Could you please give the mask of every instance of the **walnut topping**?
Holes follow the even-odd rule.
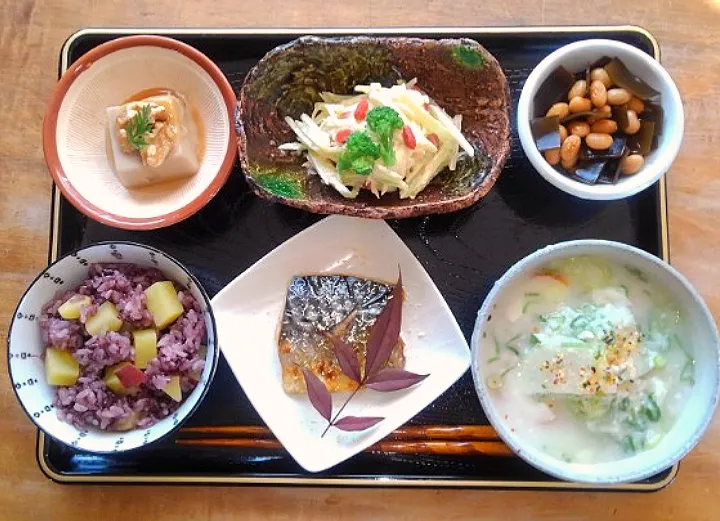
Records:
[[[179,139],[179,127],[181,116],[174,107],[177,103],[175,97],[167,95],[131,102],[124,105],[124,109],[116,118],[118,142],[123,152],[130,154],[139,154],[143,164],[155,167],[160,166],[172,151]],[[127,127],[145,106],[149,106],[150,131],[143,135],[145,145],[138,149],[129,142]]]

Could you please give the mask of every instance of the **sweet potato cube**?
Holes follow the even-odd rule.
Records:
[[[136,428],[140,416],[138,412],[134,411],[127,416],[117,421],[112,425],[112,429],[116,431],[127,431]]]
[[[155,329],[133,330],[133,342],[135,350],[135,366],[140,369],[146,369],[149,361],[157,356],[157,333]]]
[[[115,332],[120,330],[123,326],[123,322],[119,317],[118,310],[112,302],[106,301],[98,307],[97,312],[92,316],[88,318],[85,327],[87,332],[92,336],[96,336],[111,331]]]
[[[49,347],[46,349],[45,358],[45,368],[47,384],[55,386],[71,386],[75,384],[80,374],[80,369],[78,361],[72,355],[69,351],[62,350]]]
[[[147,308],[152,315],[156,327],[160,330],[172,324],[185,310],[171,281],[161,281],[153,284],[145,291]]]
[[[180,384],[180,378],[177,374],[170,377],[170,380],[163,390],[163,391],[175,401],[178,402],[182,401],[182,394]]]
[[[58,312],[63,320],[72,320],[79,319],[81,315],[81,309],[92,304],[92,299],[88,296],[76,294],[71,297],[58,308]]]

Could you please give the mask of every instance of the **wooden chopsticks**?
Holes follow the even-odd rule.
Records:
[[[511,450],[500,440],[492,427],[480,425],[471,425],[449,426],[438,425],[434,426],[406,426],[395,430],[385,439],[369,447],[366,451],[409,454],[465,455],[506,456],[512,455]],[[273,436],[268,428],[257,426],[197,426],[180,429],[181,438],[176,439],[176,444],[190,446],[228,447],[277,450],[283,447]]]

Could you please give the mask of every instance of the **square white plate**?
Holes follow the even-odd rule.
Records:
[[[470,365],[469,347],[447,304],[423,267],[408,248],[384,221],[331,215],[282,244],[240,275],[212,299],[219,342],[226,359],[247,396],[263,420],[295,460],[308,471],[319,472],[344,461],[385,437],[425,408],[463,375]],[[430,375],[425,381],[409,389],[386,394],[366,389],[359,392],[346,408],[343,415],[380,416],[386,418],[376,426],[363,432],[350,433],[332,429],[321,438],[326,422],[312,407],[306,395],[291,396],[284,392],[281,383],[281,367],[277,352],[277,337],[288,285],[294,275],[323,274],[353,275],[393,283],[401,266],[406,299],[404,303],[401,335],[405,342],[406,370]],[[333,393],[334,412],[338,410],[347,394]]]

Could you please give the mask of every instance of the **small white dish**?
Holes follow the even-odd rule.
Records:
[[[713,317],[702,299],[686,279],[667,263],[640,249],[618,242],[599,240],[578,240],[560,243],[543,248],[517,262],[495,283],[479,311],[472,338],[472,372],[476,390],[487,417],[504,442],[521,458],[542,471],[564,480],[597,484],[615,484],[640,480],[656,474],[674,464],[687,454],[697,443],[710,423],[719,399],[720,357],[720,340]],[[510,426],[494,405],[492,392],[487,385],[480,361],[482,354],[495,349],[488,334],[485,340],[482,334],[505,288],[511,287],[516,280],[545,266],[551,261],[578,255],[595,255],[640,270],[654,283],[662,285],[684,311],[690,328],[695,332],[693,350],[695,373],[695,384],[686,408],[657,446],[621,460],[595,464],[569,463],[536,447]]]
[[[218,327],[218,338],[223,354],[247,396],[263,420],[295,460],[309,472],[319,472],[340,463],[385,437],[425,408],[466,372],[471,362],[468,345],[446,302],[419,261],[385,222],[331,215],[279,246],[239,276],[213,298],[212,304]],[[310,404],[307,395],[287,395],[282,388],[277,339],[288,284],[296,274],[338,274],[359,276],[393,283],[398,277],[398,265],[401,269],[405,292],[401,336],[405,342],[406,370],[431,376],[410,389],[389,393],[381,393],[369,390],[359,392],[344,411],[348,415],[385,417],[383,421],[367,431],[351,433],[331,429],[321,438],[326,423]],[[346,394],[332,394],[336,412]]]
[[[618,41],[601,39],[591,39],[577,42],[564,46],[549,55],[538,64],[526,80],[518,103],[517,118],[518,134],[525,154],[541,176],[559,189],[583,199],[598,200],[610,200],[628,197],[648,188],[667,172],[678,154],[683,137],[684,117],[682,102],[677,87],[670,76],[657,60],[635,47]],[[538,150],[530,128],[530,120],[535,117],[534,98],[541,85],[559,65],[572,72],[577,72],[603,56],[616,57],[622,60],[629,70],[661,93],[661,104],[664,111],[661,134],[657,148],[646,157],[644,167],[637,173],[631,176],[622,176],[616,184],[584,184],[561,173],[548,163]]]
[[[80,450],[97,453],[123,452],[138,448],[161,439],[173,432],[196,410],[206,393],[215,373],[219,358],[215,325],[207,294],[193,275],[175,259],[155,248],[132,242],[119,241],[99,243],[81,248],[61,258],[40,273],[27,289],[15,310],[8,334],[8,365],[10,382],[22,407],[33,422],[48,435],[67,445]],[[119,432],[80,429],[59,419],[53,404],[55,388],[47,384],[43,359],[45,348],[38,323],[42,307],[59,293],[75,288],[87,278],[89,265],[95,263],[131,263],[139,266],[159,268],[168,278],[188,288],[201,307],[205,320],[207,340],[206,364],[196,387],[174,413],[148,428]]]

